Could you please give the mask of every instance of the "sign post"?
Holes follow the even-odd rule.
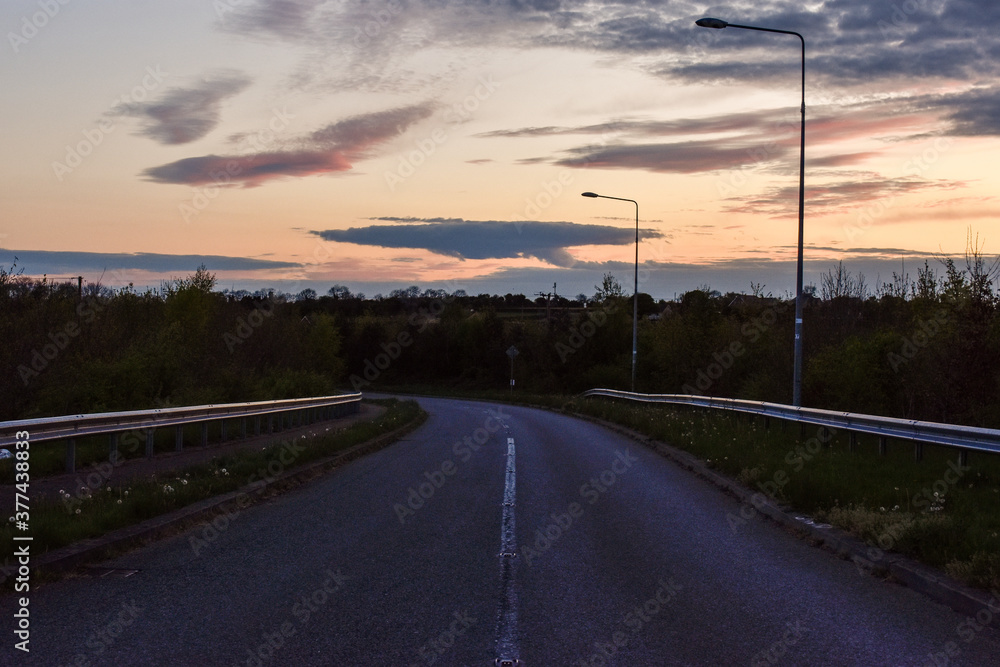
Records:
[[[510,376],[510,391],[512,395],[515,382],[514,377],[514,359],[519,353],[518,349],[513,345],[505,351],[510,360],[510,369],[511,367]]]

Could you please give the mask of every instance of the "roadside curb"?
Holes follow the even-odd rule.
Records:
[[[569,415],[593,422],[639,442],[732,495],[754,511],[749,521],[759,512],[814,545],[826,549],[843,559],[853,561],[860,575],[873,574],[900,583],[960,613],[965,614],[980,624],[1000,629],[1000,593],[975,589],[953,579],[940,571],[901,555],[882,551],[835,527],[815,524],[811,519],[776,503],[762,492],[752,490],[710,468],[700,459],[689,453],[618,424],[582,414],[566,411]]]
[[[268,480],[261,480],[224,494],[201,500],[169,513],[155,517],[134,525],[118,529],[96,538],[86,539],[48,552],[37,559],[34,571],[47,574],[68,572],[93,561],[104,559],[126,550],[151,542],[203,521],[227,514],[235,507],[244,509],[262,499],[295,488],[351,461],[387,447],[421,425],[427,416],[423,413],[405,425],[335,454],[282,473]]]

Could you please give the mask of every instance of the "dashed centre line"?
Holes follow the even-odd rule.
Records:
[[[497,637],[497,653],[496,666],[514,666],[522,663],[515,657],[518,653],[517,640],[517,598],[515,585],[516,551],[515,518],[516,496],[516,454],[514,438],[508,436],[505,463],[505,482],[502,507],[500,563],[503,592],[498,618]]]

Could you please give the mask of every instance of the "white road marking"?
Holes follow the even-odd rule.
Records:
[[[514,577],[516,550],[515,521],[516,489],[516,464],[514,439],[508,436],[507,445],[505,483],[502,507],[501,542],[500,560],[503,595],[498,620],[497,665],[517,665],[521,662],[514,656],[518,654],[517,640],[517,597],[514,582]]]

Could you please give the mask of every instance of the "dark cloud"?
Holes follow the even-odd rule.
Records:
[[[431,115],[433,108],[431,104],[420,104],[356,116],[330,124],[323,128],[312,133],[310,139],[314,144],[344,147],[347,153],[359,154],[371,146],[403,133],[410,125]]]
[[[142,119],[144,125],[140,133],[161,143],[171,145],[188,143],[206,135],[217,126],[220,120],[220,110],[222,102],[244,90],[251,82],[250,78],[240,73],[221,73],[208,78],[198,86],[187,88],[178,88],[167,91],[159,100],[146,103],[131,103],[118,106],[111,113]]]
[[[983,0],[912,0],[878,3],[855,0],[822,0],[807,4],[794,0],[765,0],[712,7],[701,13],[698,5],[672,0],[633,2],[570,3],[558,0],[434,0],[419,3],[399,0],[371,3],[332,3],[319,0],[248,0],[227,6],[220,16],[221,29],[238,34],[279,40],[312,47],[300,73],[307,79],[330,77],[360,83],[356,68],[374,65],[362,78],[385,83],[403,59],[424,47],[478,46],[487,43],[500,48],[565,48],[618,58],[617,64],[634,67],[668,79],[690,83],[741,82],[798,89],[799,43],[795,37],[733,28],[714,30],[696,27],[694,21],[707,13],[734,23],[797,31],[805,37],[807,52],[807,96],[814,96],[831,86],[875,93],[899,88],[900,79],[929,85],[989,79],[1000,74],[1000,41],[995,28],[1000,22],[1000,6]],[[332,60],[346,65],[317,73],[316,63]],[[972,122],[966,127],[979,130],[983,124]],[[399,85],[406,77],[392,79]]]
[[[800,116],[797,109],[785,108],[698,118],[657,121],[624,119],[577,127],[534,127],[495,131],[478,136],[511,138],[568,135],[602,135],[602,144],[590,144],[564,150],[561,157],[535,157],[522,159],[523,165],[550,162],[563,167],[637,169],[657,172],[690,173],[740,168],[749,165],[769,169],[788,164],[798,153],[800,137]],[[912,137],[913,132],[924,129],[936,117],[926,101],[919,104],[891,100],[845,105],[841,108],[817,107],[806,121],[807,146],[811,152],[820,146],[856,139],[879,139],[887,142]],[[808,167],[839,167],[857,164],[877,155],[877,150],[809,157]],[[627,143],[630,138],[669,137],[688,137],[702,135],[710,138],[658,143]]]
[[[834,167],[853,166],[870,158],[876,157],[879,153],[868,151],[830,155],[821,157],[811,157],[807,158],[807,169],[815,167]]]
[[[674,136],[745,131],[752,127],[772,126],[786,120],[780,116],[788,116],[787,110],[761,110],[736,114],[699,118],[690,118],[671,120],[652,120],[620,119],[597,124],[573,127],[561,127],[555,126],[520,128],[494,131],[475,135],[481,138],[511,138],[568,135],[606,135],[615,134],[637,136]]]
[[[622,245],[634,243],[635,229],[597,225],[586,225],[567,222],[544,222],[470,221],[458,219],[379,218],[399,224],[358,227],[342,230],[329,230],[312,232],[326,240],[389,248],[425,249],[438,254],[465,259],[483,259],[536,258],[556,266],[569,267],[578,264],[568,252],[567,248],[590,245]],[[661,238],[661,233],[651,230],[640,230],[642,238]]]
[[[787,88],[794,97],[799,85],[799,43],[795,37],[733,28],[718,30],[698,28],[693,22],[704,14],[697,5],[671,0],[636,2],[567,3],[556,0],[432,0],[420,3],[396,0],[374,3],[331,3],[318,0],[249,0],[228,6],[220,16],[220,27],[235,34],[279,40],[309,47],[291,85],[356,90],[420,90],[438,83],[433,76],[421,78],[402,64],[421,48],[476,47],[486,43],[499,48],[560,48],[594,53],[612,59],[615,65],[635,68],[665,79],[687,83],[734,83]],[[952,86],[955,81],[989,81],[1000,74],[999,5],[973,0],[913,0],[879,3],[856,0],[822,0],[807,4],[792,0],[765,0],[712,7],[705,12],[734,23],[798,31],[806,38],[808,101],[851,93],[869,96],[900,90],[901,85]],[[997,133],[996,94],[967,94],[956,90],[939,110],[954,126],[956,135],[993,135]],[[532,136],[557,132],[564,128],[528,128],[498,132],[493,136]],[[622,128],[594,126],[573,132],[620,132]]]
[[[929,259],[927,252],[907,249],[895,248],[845,248],[816,246],[811,245],[807,246],[809,251],[829,252],[856,258],[870,257],[879,258],[890,257],[888,258],[911,257],[925,259]],[[797,246],[790,246],[783,246],[782,249],[790,251],[796,250]]]
[[[433,113],[431,105],[423,104],[357,116],[333,123],[300,139],[296,143],[306,147],[244,155],[211,155],[188,158],[145,170],[142,174],[149,180],[161,183],[196,185],[214,184],[229,186],[255,187],[269,180],[285,177],[301,177],[318,174],[342,172],[351,170],[354,162],[369,157],[374,146],[399,136],[410,126]]]
[[[547,30],[553,25],[566,27],[574,11],[565,9],[563,0],[438,0],[416,3],[403,0],[389,0],[373,3],[331,3],[324,0],[245,0],[220,15],[220,28],[229,32],[304,44],[319,45],[340,42],[336,46],[364,50],[375,43],[381,49],[394,50],[412,45],[412,40],[431,41],[436,44],[479,43],[485,33],[515,35],[517,28],[533,27],[531,34]]]
[[[691,141],[663,144],[647,144],[601,147],[582,147],[566,151],[567,156],[556,161],[557,165],[566,167],[616,169],[639,169],[656,172],[693,173],[732,168],[753,161],[748,146],[729,146],[713,141]],[[779,159],[787,150],[787,146],[774,150],[770,157]]]
[[[212,271],[240,270],[245,271],[292,268],[299,267],[297,263],[249,258],[208,255],[177,255],[150,253],[103,253],[74,251],[0,250],[4,256],[18,257],[18,266],[33,275],[47,274],[100,272],[106,270],[137,270],[155,272],[168,272],[193,271],[203,264]]]
[[[856,209],[876,201],[892,202],[897,197],[922,191],[946,191],[964,187],[965,183],[958,181],[930,180],[914,177],[907,177],[888,179],[870,172],[861,172],[852,180],[820,184],[806,184],[805,203],[807,214],[812,217]],[[762,193],[743,197],[732,197],[725,200],[732,203],[726,209],[731,212],[768,215],[774,217],[788,216],[798,209],[798,184],[768,189]]]
[[[938,98],[936,105],[945,111],[945,119],[951,124],[948,133],[959,136],[993,136],[1000,135],[1000,86],[985,89],[979,88],[959,94]]]
[[[220,13],[220,19],[223,29],[231,32],[269,36],[296,41],[308,34],[318,9],[324,4],[325,0],[259,0],[255,2],[222,3],[226,11]]]
[[[230,156],[210,155],[183,159],[146,170],[142,173],[148,180],[160,183],[197,185],[216,184],[223,186],[255,187],[269,180],[281,177],[302,177],[319,174],[347,171],[352,168],[351,162],[342,151],[333,150],[329,151],[290,151],[268,152],[244,156]]]

